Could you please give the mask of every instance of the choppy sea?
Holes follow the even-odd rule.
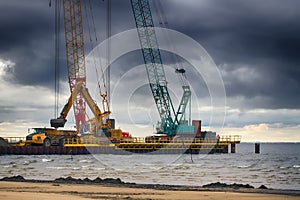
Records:
[[[247,143],[237,144],[237,149],[235,154],[211,154],[189,155],[185,154],[179,155],[153,155],[143,154],[121,155],[35,155],[28,156],[22,155],[8,155],[0,156],[0,178],[11,176],[20,175],[27,179],[52,180],[61,177],[88,178],[93,179],[98,177],[103,178],[119,178],[123,181],[128,182],[157,184],[186,185],[199,186],[215,182],[249,184],[255,187],[262,185],[275,189],[291,189],[300,190],[300,143],[261,143],[261,154],[254,154],[254,144]]]

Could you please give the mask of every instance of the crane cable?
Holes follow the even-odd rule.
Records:
[[[99,61],[101,72],[102,81],[104,89],[104,93],[100,93],[101,98],[102,96],[102,100],[103,112],[108,111],[110,110],[109,105],[108,98],[107,100],[108,90],[106,84],[104,73],[103,66],[102,68],[101,61],[101,55],[98,47],[97,49]],[[96,41],[96,45],[100,44],[99,43],[97,35],[96,26],[95,27],[94,13],[92,7],[91,0],[89,0],[90,7],[90,11],[92,19],[94,30],[94,34]]]
[[[190,90],[190,86],[186,76],[185,70],[182,64],[182,62],[180,62],[180,58],[177,52],[176,46],[172,37],[172,36],[166,29],[169,29],[169,25],[166,17],[164,13],[163,6],[160,0],[156,0],[158,1],[153,1],[154,3],[154,7],[158,15],[159,23],[164,29],[166,30],[162,32],[165,32],[167,45],[171,46],[172,53],[173,51],[171,58],[174,64],[175,71],[179,80],[181,83],[182,89],[184,90],[184,94]],[[188,116],[189,120],[189,124],[191,124],[191,97],[188,102],[189,106],[189,112]],[[184,121],[185,119],[185,113],[184,115]]]
[[[173,52],[171,58],[175,65],[174,68],[176,72],[184,70],[185,71],[183,66],[178,55],[176,47],[173,42],[173,38],[169,35],[167,31],[164,31],[166,35],[167,41],[168,46],[170,46]],[[157,19],[158,17],[159,24],[162,28],[169,29],[169,24],[164,12],[163,6],[160,0],[156,0],[158,1],[153,1],[154,8],[157,14]],[[183,86],[187,86],[189,85],[186,78],[186,74],[184,73],[176,73],[182,85]]]
[[[98,48],[96,49],[98,54],[99,64],[101,72],[101,77],[104,90],[105,91],[102,91],[101,86],[98,69],[97,70],[97,65],[95,53],[93,50],[96,45],[98,45],[99,41],[98,40],[96,27],[94,17],[94,12],[93,12],[91,0],[89,0],[89,12],[91,16],[93,29],[93,33],[95,41],[96,44],[94,46],[94,41],[92,35],[90,26],[91,26],[88,19],[89,18],[87,9],[86,2],[84,2],[84,9],[86,14],[86,18],[90,40],[90,44],[91,46],[94,63],[94,66],[96,73],[97,82],[100,95],[102,98],[102,104],[103,112],[109,111],[110,110],[109,105],[109,103],[107,99],[107,89],[106,84],[103,67],[102,68],[101,61],[101,56],[100,51]]]
[[[56,118],[58,115],[59,94],[59,88],[60,90],[59,83],[59,78],[60,80],[59,74],[60,68],[59,63],[60,47],[59,49],[60,41],[60,13],[61,7],[60,0],[56,0],[55,3],[55,71],[55,101],[54,114]],[[51,8],[51,2],[50,0],[49,5]]]
[[[90,45],[92,50],[93,50],[93,49],[94,47],[93,40],[91,34],[90,26],[89,23],[89,19],[87,10],[86,6],[86,2],[84,0],[84,8],[87,24],[89,36]],[[92,51],[92,54],[94,65],[96,71],[96,75],[98,87],[99,92],[101,93],[101,87],[99,81],[98,72],[96,66],[96,60],[95,56],[94,51]],[[90,118],[87,112],[85,114],[88,120],[89,122],[90,120]]]
[[[97,66],[96,56],[94,51],[93,50],[96,45],[98,45],[98,40],[96,28],[94,20],[93,10],[92,8],[91,1],[89,0],[89,8],[90,12],[88,12],[86,1],[84,1],[84,7],[88,29],[89,36],[90,46],[92,50],[92,54],[94,65],[94,66],[96,73],[97,83],[99,92],[101,96],[106,93],[106,86],[105,82],[104,73],[101,63],[101,60],[100,53],[98,50],[99,58],[99,66],[100,64],[102,82],[104,87],[104,93],[102,90],[101,83]],[[93,33],[95,40],[95,44],[94,46],[94,42],[91,29],[91,25],[90,25],[88,13],[92,14],[91,15],[92,21]]]
[[[94,33],[95,41],[96,41],[96,45],[100,44],[99,43],[97,35],[97,33],[94,17],[94,12],[93,12],[91,0],[89,0],[89,5],[92,21]],[[97,51],[99,55],[98,54],[100,69],[101,69],[101,73],[102,81],[104,88],[104,94],[107,94],[107,91],[105,79],[104,72],[103,68],[101,64],[101,55],[98,48],[97,47]],[[100,86],[99,79],[98,80],[98,84],[100,88]],[[103,93],[100,92],[101,97]]]
[[[107,74],[107,87],[108,97],[108,101],[110,101],[110,69],[111,49],[111,39],[110,41],[111,33],[111,0],[107,0],[107,13],[106,20],[107,20],[106,24],[106,28],[107,34],[106,32],[107,38],[106,54],[107,56],[106,60]]]
[[[105,79],[104,72],[103,68],[101,64],[101,55],[99,49],[97,48],[98,55],[100,68],[101,69],[101,73],[102,81],[104,89],[104,93],[100,93],[101,97],[103,95],[107,95],[107,89]],[[93,12],[91,0],[89,0],[89,5],[92,21],[94,33],[95,41],[96,41],[96,45],[100,44],[99,43],[97,35],[97,33],[94,17],[94,12]],[[98,78],[98,85],[100,85],[99,80]]]

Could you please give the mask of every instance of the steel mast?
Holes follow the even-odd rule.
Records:
[[[139,37],[141,47],[144,60],[151,89],[161,120],[161,128],[163,133],[171,136],[175,135],[179,127],[183,122],[187,105],[191,97],[191,93],[189,85],[185,81],[182,86],[184,93],[180,102],[179,108],[176,113],[174,108],[168,91],[166,78],[163,66],[161,55],[158,44],[154,27],[151,11],[150,5],[148,0],[131,0],[131,4]],[[185,70],[183,69],[176,69],[176,72],[183,77]],[[173,120],[172,114],[175,116]]]
[[[66,46],[66,50],[68,73],[69,83],[71,94],[75,87],[78,82],[83,82],[84,86],[86,83],[86,71],[84,51],[84,41],[82,19],[82,15],[81,0],[63,0],[64,16],[64,25]],[[76,127],[79,132],[81,126],[85,123],[86,103],[84,99],[80,93],[79,93],[73,103],[73,106],[76,123]]]

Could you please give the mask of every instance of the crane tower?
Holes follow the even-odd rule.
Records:
[[[189,85],[184,76],[185,71],[183,68],[179,69],[177,68],[175,72],[180,76],[182,86],[183,94],[177,111],[175,111],[171,98],[168,91],[167,82],[164,69],[161,55],[156,36],[155,29],[152,17],[150,5],[148,0],[131,0],[131,4],[133,12],[140,43],[145,65],[146,67],[148,78],[153,97],[159,113],[161,120],[161,124],[158,131],[170,136],[174,136],[181,128],[185,123],[184,121],[186,109],[187,105],[190,103],[191,95],[191,91]]]
[[[63,0],[64,18],[64,25],[66,46],[66,50],[68,73],[69,83],[71,94],[75,87],[78,82],[83,82],[84,86],[86,83],[86,71],[84,51],[84,41],[82,19],[82,15],[81,0]],[[83,99],[82,94],[78,94],[73,103],[73,106],[76,123],[76,127],[79,132],[81,125],[85,124],[86,101]]]

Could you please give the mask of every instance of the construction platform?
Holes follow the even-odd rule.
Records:
[[[70,139],[66,140],[64,146],[52,146],[48,147],[40,146],[28,146],[24,145],[22,138],[3,138],[7,141],[7,145],[4,144],[0,145],[0,155],[49,155],[53,154],[68,155],[99,154],[118,154],[123,155],[137,153],[162,154],[183,154],[181,153],[190,154],[225,153],[229,153],[229,148],[231,153],[235,153],[236,149],[236,144],[239,144],[241,140],[241,136],[235,135],[230,135],[228,136],[221,136],[217,139],[207,139],[193,138],[192,140],[187,138],[180,138],[180,140],[175,140],[171,142],[162,141],[150,142],[145,140],[145,138],[134,138],[129,141],[122,141],[116,144],[108,143],[103,143],[103,141],[97,140],[75,140]]]

